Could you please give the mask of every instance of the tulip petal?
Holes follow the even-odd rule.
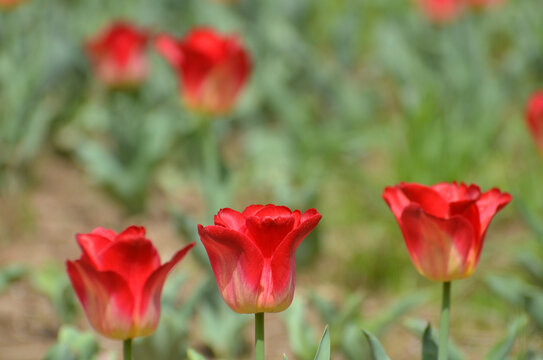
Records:
[[[157,36],[156,37],[154,43],[156,49],[166,60],[172,67],[176,69],[180,67],[182,62],[183,56],[179,43],[172,37],[168,35],[162,34]]]
[[[112,271],[123,276],[129,283],[131,289],[134,294],[140,294],[147,279],[160,265],[160,258],[156,250],[151,241],[145,238],[130,238],[128,234],[137,234],[137,229],[131,229],[129,233],[125,234],[126,240],[118,240],[113,243],[100,254],[101,271]]]
[[[262,218],[267,217],[268,217],[291,216],[292,212],[288,207],[284,206],[278,206],[270,204],[268,204],[263,207],[257,211],[254,215]]]
[[[124,339],[132,337],[131,331],[132,325],[132,316],[134,308],[134,298],[126,281],[116,273],[108,271],[97,271],[91,264],[81,260],[74,261],[66,261],[67,270],[76,294],[82,305],[92,326],[99,332],[106,336],[116,339]]]
[[[490,223],[495,214],[508,204],[512,200],[512,196],[507,193],[501,193],[498,189],[494,188],[482,194],[478,201],[476,203],[479,209],[481,226],[480,231],[481,237],[484,237]]]
[[[397,185],[392,187],[386,187],[382,195],[383,198],[390,208],[397,221],[401,224],[401,216],[405,208],[410,204],[409,200],[403,192]]]
[[[191,250],[195,245],[195,243],[191,243],[175,253],[171,260],[158,268],[149,276],[143,288],[141,300],[139,304],[138,315],[139,322],[138,327],[141,329],[147,329],[148,333],[139,335],[140,336],[145,336],[153,332],[157,325],[160,317],[161,301],[161,295],[163,286],[167,276],[176,264],[183,259],[190,249]]]
[[[262,272],[264,260],[260,251],[250,238],[239,232],[220,226],[212,225],[204,227],[200,224],[197,231],[206,250],[220,291],[226,303],[235,311],[239,313],[255,313],[258,294],[260,290]]]
[[[476,264],[469,257],[470,252],[475,243],[478,236],[469,222],[461,216],[454,216],[448,219],[441,219],[426,213],[420,206],[413,204],[405,209],[401,219],[401,229],[410,255],[415,266],[422,275],[432,280],[439,281],[447,281],[464,278],[470,275]]]
[[[89,234],[77,234],[76,239],[83,252],[83,256],[89,261],[98,269],[100,268],[100,264],[99,255],[103,250],[105,248],[112,244],[112,240],[111,240],[101,235],[104,233],[96,230]],[[111,234],[106,234],[104,235],[108,236]]]
[[[246,219],[240,212],[233,210],[229,208],[221,209],[217,215],[215,215],[214,220],[215,225],[218,225],[233,229],[244,233]]]
[[[430,187],[438,192],[442,198],[446,201],[450,203],[468,201],[473,201],[477,200],[480,195],[480,190],[479,186],[472,184],[468,186],[463,183],[457,184],[456,182],[448,183],[443,182],[434,185]]]
[[[201,27],[192,30],[185,38],[183,42],[184,51],[188,48],[192,51],[200,54],[215,63],[219,62],[225,58],[227,47],[223,40],[212,28]]]
[[[134,226],[134,225],[129,227],[119,234],[117,236],[116,240],[128,240],[134,238],[141,238],[145,237],[146,232],[145,227],[141,226]]]
[[[264,205],[260,205],[251,205],[246,207],[242,213],[243,216],[246,217],[252,216],[254,215],[263,208],[266,206]]]
[[[276,305],[273,311],[278,312],[287,308],[290,304],[294,293],[295,279],[296,274],[295,253],[299,245],[304,239],[317,225],[320,221],[322,217],[315,209],[308,209],[302,216],[302,221],[299,226],[289,233],[275,251],[272,258],[271,265],[271,286],[268,292],[274,296],[275,300],[283,298],[281,302],[282,306]]]
[[[258,215],[247,217],[246,224],[249,236],[260,250],[265,258],[271,258],[279,244],[284,240],[286,236],[293,228],[295,219],[290,213],[286,216],[284,215],[273,217],[258,217],[265,209],[265,208],[257,214]]]
[[[101,227],[97,227],[99,228],[96,228],[91,232],[92,234],[99,235],[111,241],[113,241],[117,236],[116,232],[112,230],[103,228]]]
[[[439,218],[445,218],[448,216],[449,208],[448,202],[435,190],[431,187],[414,183],[406,183],[399,186],[405,196],[409,199],[411,203],[416,203],[420,205],[425,212]]]

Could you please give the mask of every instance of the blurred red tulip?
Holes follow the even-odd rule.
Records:
[[[211,115],[217,115],[227,113],[233,106],[241,90],[245,84],[251,69],[250,59],[246,51],[236,36],[223,36],[209,28],[199,28],[193,30],[184,38],[178,41],[168,35],[161,35],[156,38],[155,44],[157,49],[178,73],[182,84],[181,92],[186,106],[192,110]]]
[[[459,17],[462,13],[464,9],[464,0],[418,0],[418,4],[424,15],[431,21],[437,24],[447,23]]]
[[[279,312],[285,310],[290,304],[293,298],[295,286],[295,252],[302,240],[315,228],[322,216],[314,209],[309,209],[302,215],[299,210],[291,211],[288,207],[271,205],[251,205],[241,213],[228,208],[222,209],[215,217],[215,225],[205,226],[199,225],[198,230],[201,240],[207,251],[218,286],[224,300],[233,311],[241,313]]]
[[[0,10],[8,10],[14,8],[19,5],[26,1],[27,0],[0,0]]]
[[[159,322],[161,305],[160,300],[163,285],[169,272],[186,254],[195,244],[190,244],[176,253],[169,262],[162,265],[160,258],[154,246],[145,236],[145,227],[131,226],[119,234],[107,229],[98,228],[89,234],[77,234],[76,239],[83,252],[81,258],[75,261],[67,261],[67,271],[77,296],[81,303],[92,326],[103,335],[115,339],[125,339],[146,336],[154,332]]]
[[[494,215],[511,201],[512,197],[506,193],[502,193],[496,188],[481,194],[479,186],[454,183],[440,183],[432,186],[428,186],[412,183],[402,183],[396,186],[385,188],[383,196],[393,213],[400,227],[413,263],[421,275],[435,281],[448,281],[465,278],[471,275],[475,269],[481,253],[487,229]]]
[[[147,77],[149,68],[148,61],[145,51],[148,40],[148,34],[126,22],[116,22],[87,42],[86,49],[95,74],[100,81],[106,85],[115,88],[129,88],[136,87],[142,83]]]
[[[533,93],[527,104],[526,111],[526,120],[529,128],[536,144],[540,151],[543,155],[543,90]]]

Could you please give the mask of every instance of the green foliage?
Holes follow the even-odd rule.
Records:
[[[39,292],[47,297],[54,307],[61,321],[66,322],[71,322],[74,317],[77,313],[78,306],[76,300],[75,295],[68,277],[64,268],[56,264],[51,263],[31,272],[30,275],[33,287]]]
[[[508,325],[507,335],[492,348],[485,358],[485,360],[506,360],[508,359],[517,338],[521,333],[525,331],[528,325],[528,318],[525,316],[521,316],[510,323],[509,327]]]
[[[364,334],[367,340],[371,353],[372,360],[390,360],[384,349],[378,339],[371,333],[365,330],[364,329]]]
[[[7,289],[10,284],[16,282],[20,280],[28,274],[28,270],[26,266],[18,264],[12,264],[4,267],[0,268],[0,294]]]
[[[328,327],[326,327],[323,334],[320,342],[318,348],[317,352],[315,356],[314,360],[330,360],[330,337]]]
[[[80,332],[72,326],[68,325],[63,325],[59,331],[57,343],[50,348],[45,356],[44,360],[92,360],[96,358],[99,350],[99,346],[92,333],[84,332]]]
[[[432,329],[429,323],[423,333],[422,342],[422,360],[437,360],[438,356],[438,346],[435,339],[432,335]]]
[[[192,349],[188,349],[187,351],[187,355],[189,360],[206,360],[204,356],[198,353],[194,350]]]
[[[434,350],[434,345],[437,350],[437,340],[439,335],[438,331],[433,330],[430,325],[425,321],[418,319],[407,319],[404,323],[407,329],[413,333],[418,337],[423,338],[423,353],[425,349],[429,354],[433,354]],[[458,347],[453,340],[449,338],[448,343],[448,355],[450,360],[463,360],[467,357],[458,349]]]
[[[406,296],[386,307],[368,319],[362,318],[360,312],[363,299],[362,294],[355,293],[348,296],[342,305],[338,305],[323,298],[315,293],[310,293],[310,301],[324,322],[329,324],[331,331],[330,339],[332,352],[343,354],[344,358],[356,360],[363,356],[369,356],[370,349],[365,345],[364,337],[360,329],[367,328],[373,333],[381,335],[385,333],[388,327],[414,307],[420,304],[426,299],[426,295],[422,294]],[[298,359],[312,359],[316,346],[315,334],[307,328],[306,309],[303,299],[298,295],[284,314],[284,318],[287,328],[291,349]]]

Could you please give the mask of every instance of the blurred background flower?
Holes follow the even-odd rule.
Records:
[[[180,86],[183,99],[189,109],[209,115],[219,115],[227,112],[232,108],[250,73],[251,65],[249,57],[237,35],[222,35],[210,28],[197,28],[190,31],[182,40],[178,41],[166,34],[158,36],[155,42],[156,48],[179,74]]]
[[[100,33],[87,41],[86,46],[86,50],[93,68],[96,77],[107,86],[115,88],[131,88],[139,85],[148,77],[149,67],[146,51],[146,47],[148,40],[148,33],[126,22],[118,21],[110,25]]]

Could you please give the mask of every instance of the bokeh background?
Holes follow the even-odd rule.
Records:
[[[196,26],[208,25],[224,33],[237,33],[252,56],[253,72],[233,112],[212,122],[220,155],[223,200],[219,206],[241,210],[251,203],[277,203],[304,210],[314,206],[324,217],[316,231],[304,241],[297,254],[298,272],[296,300],[286,313],[267,316],[267,349],[269,358],[312,359],[325,323],[330,324],[334,359],[364,359],[365,341],[360,328],[368,328],[378,335],[393,360],[420,358],[420,334],[427,321],[437,326],[440,286],[419,276],[411,265],[399,228],[381,196],[384,187],[404,181],[428,184],[454,180],[479,184],[484,191],[495,186],[512,194],[515,200],[498,215],[488,232],[479,268],[471,278],[453,283],[452,335],[461,359],[483,359],[499,340],[511,340],[511,359],[541,359],[543,318],[543,163],[525,125],[524,114],[527,97],[543,85],[543,2],[539,0],[510,0],[491,7],[468,11],[446,23],[434,23],[414,2],[390,0],[242,0],[233,3],[198,0],[28,0],[0,16],[0,360],[119,358],[119,345],[92,332],[72,292],[63,263],[80,255],[73,235],[101,226],[119,231],[132,224],[143,225],[165,259],[184,244],[196,240],[196,223],[209,224],[216,209],[206,203],[202,181],[202,154],[199,119],[187,111],[180,100],[177,76],[149,44],[150,76],[137,92],[112,92],[96,80],[84,50],[84,43],[115,20],[123,19],[154,33],[166,32],[180,37]],[[190,346],[211,359],[251,359],[251,317],[236,316],[222,304],[200,248],[179,265],[165,288],[163,318],[156,335],[137,344],[137,359],[182,359]]]

